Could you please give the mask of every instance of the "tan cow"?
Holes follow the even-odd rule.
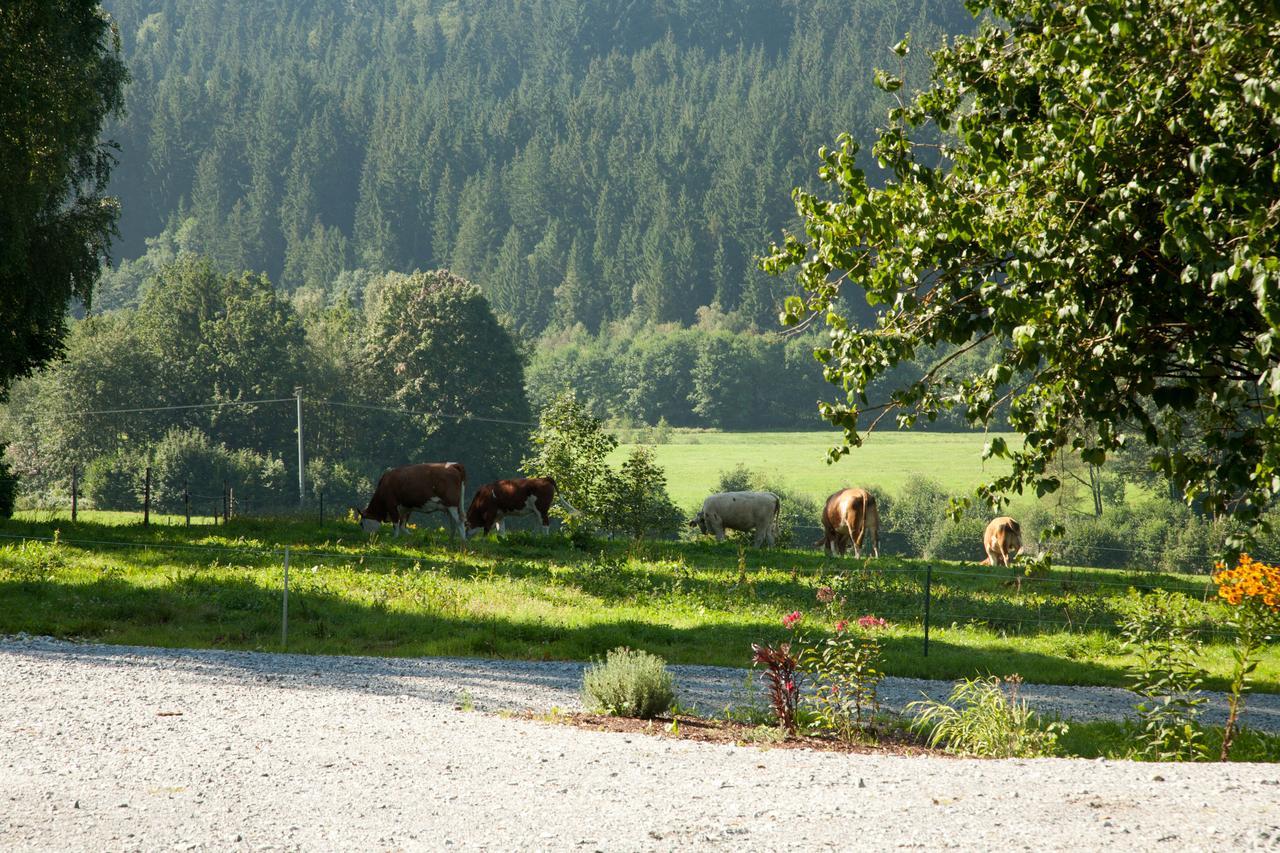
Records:
[[[1008,567],[1013,559],[1020,553],[1022,546],[1019,523],[1011,517],[1003,516],[993,519],[987,526],[983,536],[983,547],[988,557],[981,564]]]
[[[855,556],[861,557],[865,538],[869,532],[872,554],[878,558],[879,534],[879,520],[877,504],[873,495],[861,488],[846,488],[830,496],[827,501],[822,514],[823,537],[822,541],[823,551],[832,556],[845,554],[849,542],[853,545]]]
[[[384,522],[394,523],[396,536],[404,531],[411,513],[415,511],[427,513],[443,511],[448,515],[452,529],[466,539],[466,530],[462,518],[462,510],[465,493],[466,471],[460,463],[423,463],[403,466],[386,471],[380,478],[367,507],[363,511],[353,508],[363,529],[368,533],[376,532]]]

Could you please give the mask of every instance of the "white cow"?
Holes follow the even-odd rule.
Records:
[[[689,523],[689,527],[697,527],[702,533],[714,535],[718,541],[725,541],[725,530],[755,531],[754,543],[756,547],[775,544],[777,519],[780,507],[780,497],[770,492],[727,492],[714,494],[705,499],[701,510]]]

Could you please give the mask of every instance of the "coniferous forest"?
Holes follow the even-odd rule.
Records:
[[[226,272],[259,271],[284,290],[356,297],[368,273],[446,267],[479,285],[497,314],[525,339],[580,326],[592,334],[614,321],[694,324],[700,307],[713,305],[748,329],[774,329],[782,283],[759,272],[755,261],[795,218],[789,190],[815,183],[816,150],[844,130],[869,140],[892,101],[872,85],[873,68],[898,66],[889,48],[908,30],[922,46],[973,25],[959,2],[740,0],[532,0],[394,0],[261,3],[250,0],[110,0],[132,81],[126,92],[126,115],[106,133],[122,147],[111,188],[122,208],[115,267],[96,295],[100,310],[134,303],[151,268],[179,250],[198,251]]]

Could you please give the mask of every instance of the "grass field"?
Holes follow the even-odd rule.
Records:
[[[124,644],[273,650],[280,649],[283,547],[292,548],[288,650],[299,652],[411,656],[442,655],[585,660],[620,645],[650,650],[673,662],[746,666],[751,643],[784,639],[781,616],[798,608],[815,630],[827,630],[837,616],[881,615],[893,624],[884,634],[888,674],[944,678],[1016,672],[1032,682],[1122,685],[1130,658],[1114,626],[1126,607],[1129,584],[1179,589],[1200,601],[1206,591],[1204,578],[1062,568],[1015,591],[1002,575],[972,565],[895,559],[835,561],[809,551],[739,551],[733,543],[601,543],[580,551],[561,538],[515,534],[504,541],[472,541],[462,549],[436,533],[370,543],[351,525],[297,520],[236,519],[222,527],[120,525],[121,515],[95,521],[89,512],[83,521],[18,519],[0,524],[0,634],[19,632]],[[1219,635],[1225,609],[1211,599],[1201,607],[1205,665],[1220,689],[1231,664],[1230,645]],[[1258,688],[1280,693],[1280,649],[1270,648],[1257,672]],[[923,657],[923,586],[927,567],[932,580],[930,652]],[[839,612],[822,609],[815,597],[820,586],[831,586],[846,602]]]
[[[827,464],[827,451],[840,440],[835,432],[745,432],[735,433],[675,431],[669,443],[653,446],[655,457],[667,473],[669,489],[676,503],[686,509],[696,508],[716,487],[721,473],[740,464],[767,474],[770,478],[802,494],[822,499],[840,488],[851,485],[878,486],[896,495],[911,474],[923,474],[940,481],[947,490],[958,493],[971,491],[981,480],[1004,473],[1008,466],[1002,462],[984,462],[980,455],[987,436],[977,433],[875,432],[865,443],[835,464]],[[610,460],[618,464],[635,445],[625,444],[618,448]],[[1009,441],[1013,444],[1013,434],[1000,433]]]

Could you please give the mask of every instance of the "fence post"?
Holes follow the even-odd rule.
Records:
[[[73,465],[71,472],[71,496],[72,500],[71,509],[71,519],[73,522],[77,521],[78,515],[78,467]]]
[[[151,468],[148,464],[145,469],[144,492],[144,513],[143,526],[149,526],[150,501],[151,483]]]
[[[282,612],[282,648],[287,650],[288,607],[288,584],[290,552],[290,546],[286,544],[284,555],[284,582]]]
[[[185,481],[184,484],[183,500],[186,526],[190,528],[191,522],[190,497],[189,492],[189,481]]]
[[[228,509],[229,515],[234,514],[238,515],[234,495],[234,487],[229,487],[228,492]]]
[[[319,515],[319,522],[322,526],[324,522],[324,493],[322,489],[318,493]]]
[[[930,617],[931,585],[931,563],[926,563],[924,592],[925,594],[924,611],[923,634],[923,656],[928,657],[929,641]]]
[[[224,526],[229,518],[229,487],[227,482],[225,479],[224,482],[222,508],[223,520]]]

